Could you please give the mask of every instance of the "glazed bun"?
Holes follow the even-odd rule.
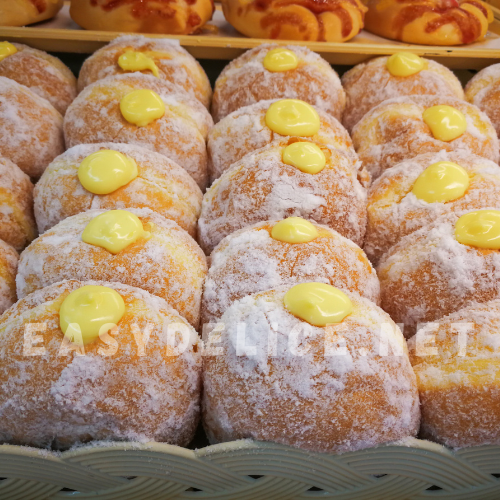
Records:
[[[363,20],[366,8],[360,0],[312,0],[308,3],[292,1],[284,5],[277,0],[269,0],[265,2],[249,2],[245,0],[221,0],[222,6],[225,18],[232,26],[245,35],[252,38],[310,41],[345,42],[358,34],[363,29]]]
[[[35,221],[33,213],[33,186],[28,176],[21,171],[17,166],[9,160],[0,157],[0,239],[13,246],[16,250],[20,251],[31,241],[36,237],[36,230]]]
[[[19,257],[15,249],[0,239],[0,315],[17,301],[16,294],[15,280]]]
[[[212,0],[177,0],[166,2],[154,2],[150,0],[131,0],[124,3],[116,3],[111,0],[72,0],[70,7],[71,18],[80,26],[85,29],[91,30],[136,33],[148,33],[178,35],[187,35],[195,32],[211,19],[214,11],[214,4]]]
[[[68,149],[78,144],[111,142],[135,144],[163,154],[180,165],[193,177],[201,188],[205,187],[207,179],[205,138],[213,122],[211,116],[203,105],[176,85],[149,75],[134,73],[107,77],[86,87],[73,102],[66,113],[64,124],[64,132]],[[123,98],[139,90],[152,91],[156,93],[154,104],[159,112],[156,118],[145,115],[148,120],[139,125],[126,120],[122,114],[121,103]],[[147,112],[149,103],[136,103],[140,110]],[[130,109],[135,112],[135,108]]]
[[[29,88],[36,94],[46,99],[63,115],[70,104],[76,96],[76,79],[70,69],[57,58],[39,50],[31,48],[26,45],[17,44],[9,44],[10,48],[14,47],[14,53],[0,60],[0,76],[9,78]]]
[[[378,57],[357,65],[342,76],[342,85],[346,94],[346,107],[342,120],[344,126],[350,131],[368,111],[384,101],[392,98],[413,95],[434,95],[442,97],[455,97],[463,100],[464,94],[461,83],[451,70],[432,60],[420,58],[411,54],[400,53],[392,56]],[[422,67],[414,74],[402,76],[398,74],[392,74],[389,68],[395,73],[402,69],[391,65],[400,63],[404,65],[406,57],[411,57],[411,62]]]
[[[47,100],[40,97],[25,86],[5,77],[0,77],[0,156],[10,160],[20,167],[22,171],[32,178],[38,178],[53,159],[64,151],[64,140],[62,130],[63,119],[61,115]]]
[[[289,137],[272,130],[266,123],[266,115],[271,105],[279,100],[262,101],[239,109],[227,116],[215,125],[210,131],[207,144],[209,176],[212,182],[221,176],[224,171],[244,156],[275,141],[283,141]],[[324,112],[315,108],[319,116],[320,124],[319,132],[305,138],[321,144],[329,145],[343,151],[350,152],[355,157],[351,139],[345,129],[336,119]]]
[[[420,432],[423,438],[438,442],[452,448],[461,448],[475,446],[500,444],[499,428],[500,424],[500,416],[498,410],[500,403],[498,354],[494,351],[498,343],[498,333],[500,326],[500,299],[481,304],[475,304],[440,319],[433,324],[421,329],[418,334],[423,338],[432,337],[433,353],[419,353],[416,336],[409,340],[410,358],[416,375],[420,398],[422,417]]]
[[[175,221],[194,237],[196,233],[197,222],[201,209],[202,193],[195,181],[184,169],[165,156],[135,145],[112,143],[82,144],[69,149],[51,163],[35,187],[34,194],[35,212],[39,233],[44,232],[65,218],[92,209],[149,208],[166,218]],[[96,194],[84,188],[79,178],[79,168],[83,161],[90,156],[101,151],[116,151],[133,160],[137,166],[137,177],[109,194]]]
[[[91,84],[106,77],[140,70],[135,68],[143,67],[140,71],[152,75],[157,71],[158,78],[178,85],[191,95],[196,98],[204,105],[208,107],[210,103],[212,91],[208,78],[198,61],[182,48],[177,40],[152,38],[136,35],[127,35],[116,38],[107,45],[98,50],[85,60],[79,73],[78,86],[80,91]],[[123,62],[120,56],[131,53],[143,54],[145,60],[132,69],[127,61]]]
[[[18,0],[14,1],[0,0],[0,26],[17,26],[19,27],[40,22],[51,18],[55,16],[63,6],[63,0]]]
[[[459,152],[443,152],[437,153],[429,153],[416,156],[389,169],[373,183],[369,190],[367,211],[368,219],[364,248],[372,262],[377,262],[383,254],[403,237],[449,214],[459,214],[468,210],[476,210],[494,206],[500,206],[500,167],[494,162],[477,156]],[[454,194],[437,201],[431,200],[437,176],[448,176],[445,189],[454,190]],[[457,165],[464,179],[452,177]],[[426,185],[422,192],[417,191],[423,181]],[[451,166],[440,162],[451,162],[456,164]],[[460,181],[460,189],[456,192],[458,185]]]
[[[199,418],[199,407],[201,362],[196,331],[164,300],[145,291],[118,283],[69,280],[37,291],[21,300],[0,319],[0,398],[4,403],[0,410],[0,435],[3,442],[45,448],[64,449],[80,443],[99,440],[142,441],[159,441],[186,447],[193,437]],[[70,293],[79,291],[91,310],[96,295],[119,295],[124,304],[124,311],[113,330],[83,345],[67,340],[60,325],[64,304]],[[181,329],[185,348],[172,349],[168,341],[168,326],[175,335],[170,334],[177,347],[180,343]],[[26,345],[25,330],[32,323],[31,337],[32,345]],[[101,288],[87,292],[88,286]]]
[[[448,46],[468,44],[483,40],[493,19],[493,13],[487,4],[479,0],[454,0],[450,1],[436,0],[414,0],[410,2],[403,2],[396,0],[369,0],[367,4],[368,8],[365,19],[365,30],[385,38],[396,40],[411,44]]]
[[[228,308],[220,321],[225,327],[216,348],[223,353],[204,357],[203,423],[211,443],[248,439],[275,442],[321,453],[349,452],[416,435],[419,425],[419,404],[415,378],[408,357],[406,344],[400,331],[388,315],[371,302],[352,292],[345,292],[352,306],[352,312],[341,321],[325,327],[314,326],[288,311],[283,302],[291,287],[283,287],[244,297]],[[380,355],[380,331],[383,324],[390,342],[400,355]],[[242,324],[245,327],[246,346],[253,345],[254,354],[249,353],[241,343]]]
[[[396,98],[387,100],[374,108],[363,117],[353,129],[352,139],[360,160],[375,180],[387,169],[406,159],[425,153],[444,151],[456,151],[475,154],[498,163],[499,155],[499,143],[497,135],[487,116],[475,106],[461,100],[449,97],[438,97],[421,95]],[[440,138],[440,134],[429,125],[436,118],[432,116],[424,122],[425,113],[431,108],[444,107],[453,113],[451,120],[459,116],[460,124],[464,127],[463,132],[457,138],[444,140]],[[447,123],[445,116],[440,125]],[[458,126],[452,128],[451,132],[458,130]]]
[[[211,264],[205,284],[202,305],[202,323],[216,322],[233,302],[248,295],[287,284],[291,285],[308,281],[324,282],[338,288],[354,291],[374,302],[378,302],[380,288],[378,278],[371,264],[358,246],[332,229],[300,219],[293,218],[282,221],[266,221],[241,229],[224,238],[211,254]],[[273,228],[288,230],[283,227],[287,222],[292,225],[296,222],[303,237],[305,228],[312,230],[310,234],[311,240],[294,242],[284,241],[273,232]]]
[[[212,115],[216,123],[233,111],[260,101],[281,98],[299,99],[309,103],[340,120],[345,104],[345,94],[338,76],[329,63],[317,54],[305,47],[288,45],[284,46],[264,44],[246,52],[229,63],[216,80],[212,105]]]
[[[198,227],[200,244],[207,254],[226,236],[246,226],[271,219],[299,216],[334,229],[357,244],[362,244],[366,227],[366,191],[358,179],[355,166],[350,157],[335,149],[322,145],[318,146],[326,157],[325,168],[318,173],[311,174],[283,161],[283,154],[288,142],[272,144],[245,156],[222,175],[205,193]]]

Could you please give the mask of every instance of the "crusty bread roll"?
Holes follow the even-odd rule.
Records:
[[[0,26],[23,26],[35,23],[49,19],[55,16],[63,6],[63,0],[0,0]]]

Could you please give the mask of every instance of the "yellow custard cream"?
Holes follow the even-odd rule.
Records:
[[[271,232],[271,237],[276,240],[289,243],[306,243],[312,241],[318,237],[318,232],[314,225],[302,218],[298,217],[291,217],[281,221],[274,225]]]
[[[304,101],[293,99],[284,99],[274,102],[269,108],[265,117],[266,125],[273,131],[281,135],[288,136],[296,136],[309,137],[314,135],[319,131],[320,125],[320,120],[317,111],[310,105]]]
[[[326,164],[326,159],[322,150],[315,144],[308,142],[295,142],[285,148],[283,154],[283,161],[284,163],[295,167],[305,173],[316,174],[323,170]]]
[[[479,210],[462,215],[455,224],[455,236],[457,241],[462,244],[476,247],[486,249],[500,250],[500,211],[496,210]]]
[[[18,52],[17,48],[12,44],[10,42],[2,41],[4,42],[0,42],[0,61],[1,61],[9,56],[14,54]]]
[[[162,117],[165,113],[165,104],[159,95],[154,91],[146,89],[139,89],[131,92],[123,97],[120,103],[120,110],[122,115],[126,121],[139,127],[143,127]]]
[[[298,65],[298,59],[296,55],[293,51],[283,48],[276,48],[269,51],[266,55],[263,61],[263,65],[268,71],[275,72],[283,72],[291,70],[296,69]]]
[[[425,63],[423,59],[416,55],[411,53],[400,52],[392,55],[388,59],[386,65],[387,70],[394,76],[403,77],[411,76],[418,73],[423,69],[424,69]]]
[[[149,57],[143,53],[130,50],[125,52],[120,56],[118,60],[118,64],[120,68],[126,71],[139,71],[150,70],[155,77],[159,77],[159,71],[157,66],[153,59]]]
[[[429,127],[434,137],[439,140],[446,142],[449,142],[461,136],[466,131],[467,125],[466,119],[463,113],[457,109],[446,105],[438,105],[426,109],[423,114],[423,120]]]

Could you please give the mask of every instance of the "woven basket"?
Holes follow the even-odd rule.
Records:
[[[194,451],[160,443],[97,443],[62,453],[56,453],[9,445],[0,446],[0,478],[0,500],[33,500],[75,498],[79,499],[120,500],[186,499],[241,500],[329,499],[342,500],[401,500],[405,499],[498,500],[500,496],[500,446],[485,446],[465,449],[453,452],[437,444],[409,438],[403,442],[341,455],[315,454],[280,445],[246,440],[215,445]]]

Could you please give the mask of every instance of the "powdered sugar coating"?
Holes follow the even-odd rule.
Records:
[[[33,186],[28,176],[21,171],[14,163],[7,159],[0,157],[0,239],[11,245],[18,251],[23,249],[36,235],[36,229],[33,211]]]
[[[384,253],[404,236],[451,213],[460,213],[464,211],[481,209],[491,206],[500,206],[500,167],[490,160],[462,152],[443,152],[423,154],[402,162],[387,170],[371,186],[368,193],[368,221],[364,247],[369,258],[376,263]],[[444,203],[428,203],[417,198],[412,192],[413,184],[428,166],[441,161],[448,161],[456,163],[464,168],[469,175],[470,183],[463,197]]]
[[[176,222],[193,236],[196,234],[197,219],[201,210],[202,192],[192,177],[176,163],[165,156],[136,145],[113,143],[99,143],[74,146],[58,157],[50,164],[35,187],[34,196],[35,214],[40,234],[67,217],[91,209],[149,208],[161,215]],[[96,195],[83,188],[78,178],[78,168],[85,157],[102,149],[109,149],[121,152],[134,160],[138,167],[138,177],[123,187],[107,195]]]
[[[289,313],[282,304],[287,287],[248,296],[236,302],[226,310],[221,320],[225,327],[217,344],[223,350],[223,354],[205,357],[203,407],[205,428],[211,443],[247,438],[290,445],[316,452],[340,453],[371,447],[381,443],[416,435],[419,422],[419,405],[415,377],[410,364],[403,336],[389,316],[371,302],[351,292],[347,292],[353,304],[353,312],[340,323],[323,328],[312,326]],[[387,337],[401,352],[397,357],[390,349],[387,356],[380,356],[380,326],[386,324]],[[252,352],[242,346],[254,346]],[[242,341],[243,324],[245,336],[244,345]]]
[[[15,249],[0,239],[0,315],[12,305],[15,303],[17,299],[16,295],[15,280],[19,257]]]
[[[192,439],[199,417],[200,377],[201,365],[196,331],[164,300],[139,289],[116,283],[98,282],[81,282],[73,280],[52,285],[28,296],[20,301],[0,318],[0,438],[3,442],[41,447],[66,448],[80,442],[106,439],[140,441],[155,440],[185,446]],[[106,344],[101,340],[85,345],[85,356],[79,356],[74,350],[65,355],[59,353],[64,336],[59,326],[59,309],[64,298],[72,291],[85,285],[99,285],[111,287],[121,295],[125,302],[126,312],[118,324],[118,331],[114,334],[116,353],[111,353],[113,347],[112,338]],[[186,333],[186,350],[177,356],[168,345],[164,328],[173,323],[181,324]],[[43,349],[44,354],[30,356],[30,350],[23,352],[25,323],[46,323],[46,330],[32,333],[43,337],[32,345]],[[180,344],[180,334],[174,336],[175,346]],[[142,344],[145,350],[143,354],[137,346]],[[149,324],[150,331],[149,341],[146,332]]]
[[[340,120],[345,106],[345,94],[338,76],[329,63],[320,56],[305,47],[294,45],[279,46],[275,44],[264,44],[246,52],[229,63],[220,74],[215,84],[212,106],[212,114],[216,123],[232,112],[242,107],[251,105],[262,100],[281,98],[299,99],[309,103]],[[278,47],[289,50],[297,56],[298,65],[295,69],[279,72],[272,72],[266,69],[263,64],[264,59],[269,51]]]
[[[64,142],[62,130],[63,119],[59,112],[46,100],[42,98],[26,87],[10,79],[0,76],[0,156],[7,158],[16,164],[30,177],[38,178],[52,159],[64,151]]]
[[[212,118],[204,106],[197,100],[172,83],[139,73],[133,73],[107,77],[92,84],[85,88],[69,107],[64,120],[64,131],[67,148],[73,147],[78,144],[108,142],[135,144],[163,154],[183,167],[196,181],[203,190],[207,182],[205,137],[213,123]],[[139,127],[126,121],[120,112],[120,101],[126,94],[139,89],[147,89],[155,91],[163,100],[166,109],[164,116],[143,127]]]
[[[403,238],[383,256],[377,268],[381,286],[381,305],[391,316],[395,322],[405,324],[404,332],[406,337],[411,337],[419,323],[431,322],[476,302],[485,302],[500,297],[500,251],[483,249],[459,243],[455,237],[455,223],[461,214],[450,215]]]
[[[375,180],[387,169],[404,160],[423,153],[438,152],[442,150],[476,154],[498,163],[499,157],[499,142],[495,131],[488,117],[476,107],[464,101],[449,97],[421,96],[401,97],[387,100],[375,107],[362,118],[354,128],[352,134],[353,142],[360,159]],[[435,139],[429,128],[423,121],[422,115],[425,109],[437,105],[446,105],[454,107],[464,114],[467,122],[466,131],[458,138],[448,142]]]
[[[319,234],[317,238],[307,243],[287,243],[273,239],[270,234],[273,227],[278,221],[267,221],[258,223],[235,232],[223,239],[211,254],[209,272],[205,283],[202,304],[202,323],[216,322],[233,302],[245,296],[284,285],[290,285],[310,281],[323,282],[339,288],[354,291],[374,302],[379,302],[380,285],[375,271],[361,249],[355,244],[332,229],[313,223]]]
[[[352,131],[353,128],[366,113],[385,100],[397,97],[412,95],[430,95],[455,97],[459,99],[464,99],[464,93],[460,82],[453,72],[441,64],[431,60],[423,59],[424,68],[416,74],[403,77],[393,76],[386,67],[389,56],[375,58],[357,65],[342,76],[342,84],[346,93],[346,107],[341,121],[348,131]]]
[[[79,73],[78,86],[80,91],[90,84],[109,76],[126,73],[118,64],[118,59],[124,52],[131,50],[142,52],[149,52],[148,57],[152,58],[158,68],[160,78],[175,84],[197,99],[205,106],[209,106],[212,92],[208,78],[198,61],[193,57],[180,45],[178,40],[145,37],[140,35],[126,35],[115,38],[108,44],[95,52],[85,60]],[[152,74],[149,70],[145,70],[145,74]]]
[[[270,105],[279,99],[261,101],[255,104],[238,109],[227,116],[214,126],[209,133],[207,144],[209,177],[212,181],[220,177],[224,171],[244,156],[275,141],[287,141],[288,137],[282,136],[272,131],[265,123],[265,115]],[[320,110],[316,109],[320,117],[320,130],[316,135],[304,139],[334,147],[350,154],[355,158],[355,154],[349,134],[335,118]]]
[[[207,254],[227,235],[248,225],[267,220],[298,216],[326,225],[358,244],[362,244],[366,225],[366,192],[357,178],[356,164],[352,162],[351,157],[338,150],[320,144],[327,160],[325,168],[317,174],[308,174],[282,162],[282,152],[285,146],[278,143],[272,143],[266,147],[245,156],[222,175],[205,193],[198,228],[200,244]]]
[[[66,279],[77,279],[83,281],[97,279],[122,283],[144,289],[150,293],[164,299],[192,324],[197,328],[200,317],[200,307],[203,282],[207,272],[206,258],[196,242],[174,222],[166,219],[148,209],[139,209],[127,208],[129,212],[136,214],[152,237],[140,239],[115,255],[103,248],[82,242],[82,233],[89,222],[106,210],[91,210],[68,218],[58,224],[31,243],[22,254],[16,279],[18,296],[21,298],[36,290]]]
[[[451,447],[462,447],[500,444],[500,417],[497,410],[500,404],[500,390],[498,386],[500,353],[500,300],[494,300],[481,304],[474,304],[442,318],[437,322],[422,329],[418,335],[431,338],[435,353],[418,355],[416,336],[409,340],[410,357],[417,377],[421,403],[422,417],[421,432],[424,437]]]

